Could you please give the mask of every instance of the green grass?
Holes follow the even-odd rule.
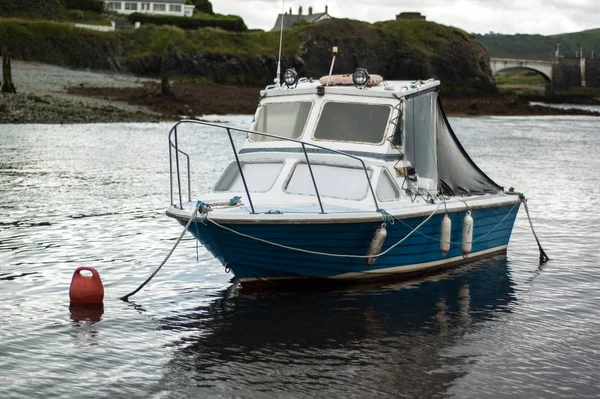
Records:
[[[21,38],[32,39],[43,39],[43,40],[55,38],[76,38],[80,36],[80,31],[74,27],[72,23],[67,22],[45,21],[34,21],[17,18],[0,18],[0,43],[5,43],[18,42]],[[86,35],[105,37],[115,36],[113,32],[104,32],[86,31]]]
[[[91,11],[71,10],[67,10],[65,17],[62,21],[80,23],[94,25],[111,25],[111,19],[107,18],[105,15],[96,13]]]
[[[546,81],[539,73],[526,70],[517,70],[515,71],[509,71],[498,74],[495,77],[496,83],[499,91],[504,94],[533,95],[543,95],[546,89]]]
[[[118,56],[134,63],[141,60],[150,64],[150,71],[165,53],[185,53],[193,58],[195,54],[211,54],[238,57],[251,56],[272,57],[278,54],[280,33],[257,30],[235,32],[217,28],[184,29],[169,25],[142,24],[139,29],[128,32],[97,32],[77,30],[71,24],[53,21],[29,21],[17,19],[0,19],[0,44],[7,42],[12,53],[25,59],[35,60],[78,68],[102,65],[114,48],[118,49]],[[339,46],[342,58],[365,50],[368,61],[378,57],[389,57],[381,64],[392,65],[397,61],[400,66],[398,70],[388,73],[406,73],[408,79],[416,79],[435,74],[456,91],[485,91],[494,89],[482,68],[485,54],[482,47],[463,31],[451,27],[424,21],[389,21],[372,24],[351,20],[329,20],[313,24],[299,24],[284,32],[282,52],[288,57],[302,55],[301,44],[318,42],[319,58],[326,57],[326,63],[330,58],[323,44]],[[264,74],[258,72],[251,76],[219,76],[219,82],[235,83],[264,84]],[[470,77],[477,74],[483,78],[480,85]],[[260,58],[253,58],[253,62],[261,62]],[[309,71],[310,75],[322,72]],[[178,77],[182,82],[186,77]]]
[[[279,44],[279,34],[275,32],[254,31],[244,32],[233,32],[215,28],[205,28],[194,30],[185,30],[171,26],[141,25],[143,26],[132,34],[132,40],[127,43],[127,52],[134,57],[139,57],[151,54],[160,54],[175,46],[179,52],[188,52],[199,51],[212,54],[250,55],[262,55],[269,56],[277,53]],[[284,38],[283,52],[296,52],[300,44],[298,29],[290,29]]]
[[[442,42],[451,43],[457,40],[463,41],[467,41],[471,40],[469,35],[465,32],[456,28],[420,20],[403,20],[399,21],[388,21],[375,23],[373,27],[381,32],[387,38],[391,40],[396,44],[412,47],[428,57],[436,55],[435,49]]]
[[[169,25],[188,30],[195,30],[210,27],[219,28],[230,31],[240,32],[244,32],[248,30],[242,18],[238,16],[216,14],[212,15],[202,14],[192,17],[157,15],[142,13],[134,13],[127,16],[127,18],[131,23],[140,22],[144,25],[149,24],[161,26]]]
[[[580,98],[600,98],[600,89],[596,88],[586,88],[582,87],[580,88],[576,88],[566,91],[555,91],[554,95],[557,96],[582,97]]]
[[[545,80],[539,73],[531,71],[526,71],[521,70],[517,71],[513,71],[499,74],[494,77],[498,86],[505,85],[523,85],[534,86],[545,85]]]

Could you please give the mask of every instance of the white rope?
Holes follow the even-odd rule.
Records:
[[[394,248],[402,243],[434,216],[437,211],[443,203],[440,203],[427,218],[416,227],[402,239],[391,246],[387,250],[376,255],[359,255],[339,254],[335,254],[308,250],[300,248],[292,247],[270,241],[239,232],[231,228],[222,225],[207,217],[205,220],[223,229],[244,237],[270,245],[294,251],[317,255],[345,258],[357,258],[362,259],[378,257],[385,255]]]

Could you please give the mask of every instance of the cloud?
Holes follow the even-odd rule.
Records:
[[[308,13],[308,7],[312,7],[314,12],[323,12],[327,4],[331,16],[339,18],[350,18],[372,23],[379,21],[394,19],[396,14],[408,11],[421,12],[430,21],[457,27],[471,33],[486,33],[490,31],[509,34],[522,33],[547,35],[585,30],[600,27],[600,22],[596,17],[600,12],[600,2],[589,0],[507,0],[503,1],[489,0],[460,0],[456,1],[440,0],[410,0],[400,2],[396,0],[378,0],[375,4],[362,0],[296,1],[285,1],[285,12],[291,8],[295,14],[301,5],[304,13]],[[219,0],[213,2],[213,9],[219,13],[240,15],[245,21],[249,28],[269,30],[273,28],[277,15],[281,12],[282,2],[278,0]]]

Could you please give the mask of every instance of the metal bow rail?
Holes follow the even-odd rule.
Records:
[[[183,124],[192,124],[213,127],[225,130],[227,133],[248,200],[252,213],[256,213],[250,192],[244,174],[232,136],[232,132],[237,132],[247,134],[252,134],[289,142],[300,145],[304,154],[321,211],[321,213],[325,213],[309,157],[306,146],[332,153],[341,155],[359,161],[367,179],[368,184],[376,209],[379,210],[378,204],[366,166],[362,159],[353,155],[311,143],[286,137],[244,129],[227,126],[219,124],[194,120],[181,120],[172,127],[169,133],[170,186],[171,200],[171,204],[174,205],[173,158],[175,162],[175,169],[177,181],[179,205],[180,209],[183,209],[183,202],[181,186],[180,154],[184,156],[186,160],[188,193],[188,200],[191,201],[191,188],[190,155],[179,149],[178,140],[178,127]]]

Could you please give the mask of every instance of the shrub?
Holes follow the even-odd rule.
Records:
[[[74,9],[91,11],[101,13],[104,11],[104,3],[99,0],[64,0],[65,5],[67,9]]]
[[[138,13],[132,13],[127,18],[132,22],[138,22],[159,25],[172,25],[187,30],[191,30],[208,27],[215,27],[230,31],[246,31],[247,28],[242,18],[238,16],[228,15],[207,15],[192,18],[188,17],[154,15],[150,15]]]

